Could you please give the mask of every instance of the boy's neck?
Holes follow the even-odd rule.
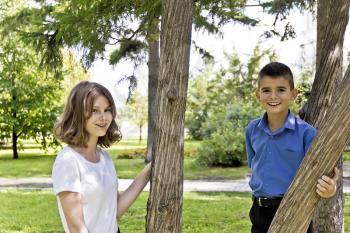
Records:
[[[271,132],[274,132],[280,128],[282,128],[288,116],[289,111],[285,112],[287,113],[279,114],[267,114],[267,120],[268,126]]]

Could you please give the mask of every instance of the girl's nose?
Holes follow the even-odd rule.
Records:
[[[104,120],[106,119],[106,112],[101,112],[100,114],[100,118]]]

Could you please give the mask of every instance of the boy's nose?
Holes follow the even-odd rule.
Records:
[[[277,95],[276,91],[271,91],[271,97],[277,97]]]

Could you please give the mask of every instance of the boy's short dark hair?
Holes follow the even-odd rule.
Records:
[[[260,71],[258,77],[258,86],[260,86],[260,82],[265,76],[276,77],[282,77],[286,78],[289,82],[291,89],[294,89],[294,81],[292,72],[290,68],[286,65],[282,63],[278,62],[271,62],[263,67]]]

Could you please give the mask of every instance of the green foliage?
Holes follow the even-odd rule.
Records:
[[[55,79],[44,70],[39,67],[40,59],[37,55],[34,50],[27,47],[13,33],[11,37],[3,39],[0,43],[1,52],[0,61],[0,113],[0,140],[9,140],[14,132],[19,137],[23,139],[31,138],[40,141],[43,148],[54,145],[58,145],[51,132],[51,131],[61,109],[60,100],[60,80]]]
[[[141,41],[137,40],[126,40],[121,42],[120,41],[120,45],[119,49],[114,50],[110,55],[109,63],[112,65],[118,64],[120,60],[124,58],[137,61],[137,63],[141,63],[144,59],[143,60],[141,55],[140,57],[141,52],[145,49],[147,45]]]
[[[71,86],[73,82],[86,78],[86,73],[75,61],[71,54],[63,52],[63,66],[56,72],[43,66],[42,53],[38,53],[36,45],[28,42],[28,38],[23,37],[25,31],[29,31],[37,28],[36,20],[44,15],[40,14],[36,15],[33,13],[40,13],[37,8],[33,7],[34,3],[30,4],[26,1],[17,0],[4,5],[4,13],[3,18],[5,19],[0,27],[0,116],[0,140],[9,141],[12,135],[17,135],[19,140],[28,139],[33,139],[41,143],[42,148],[54,147],[58,145],[58,141],[53,136],[52,132],[53,125],[62,109],[63,105],[61,99],[67,95],[63,89]],[[31,4],[33,11],[31,12],[23,7],[30,7]],[[31,24],[25,24],[26,20],[34,22]],[[19,141],[20,150],[21,148],[21,141]],[[17,140],[13,140],[15,144]]]
[[[269,30],[264,33],[265,37],[268,38],[275,36],[279,37],[282,41],[287,40],[291,38],[295,38],[296,34],[293,25],[288,21],[288,17],[291,10],[298,8],[301,12],[306,11],[314,12],[314,9],[316,4],[316,0],[290,0],[286,1],[276,0],[268,1],[260,4],[267,13],[276,16],[273,24],[273,28]],[[284,28],[283,33],[276,29],[278,21],[286,21],[284,24]]]
[[[141,58],[136,55],[144,48],[143,39],[159,38],[158,29],[155,36],[152,29],[158,26],[161,16],[161,0],[138,1],[122,0],[102,0],[93,2],[76,0],[66,0],[56,2],[53,4],[47,1],[37,1],[36,7],[32,7],[28,6],[20,12],[8,18],[7,23],[14,22],[21,25],[20,29],[28,40],[35,44],[39,50],[46,54],[42,63],[52,67],[62,65],[62,55],[59,49],[65,46],[74,47],[81,49],[83,54],[82,59],[87,68],[99,57],[103,57],[108,45],[120,45],[111,56],[111,64],[115,64],[124,55],[139,62]],[[248,17],[244,13],[244,6],[247,1],[237,0],[227,0],[223,1],[211,0],[194,1],[194,7],[193,22],[197,30],[203,29],[211,33],[219,33],[222,26],[231,22],[238,22],[252,26],[256,25],[258,21]],[[140,41],[134,49],[131,58],[128,52],[131,45],[135,45],[134,41]],[[24,26],[28,23],[34,25],[30,30]]]
[[[143,126],[147,123],[148,116],[148,112],[147,97],[140,94],[140,92],[136,91],[135,91],[127,105],[127,113],[128,119],[130,119],[139,129],[139,139],[141,144],[142,136],[142,130]]]
[[[255,91],[258,71],[262,61],[275,59],[275,54],[269,50],[261,51],[256,47],[252,56],[245,66],[235,53],[228,57],[229,61],[229,68],[223,68],[218,72],[213,74],[209,69],[203,74],[191,81],[189,99],[189,108],[186,118],[186,126],[191,137],[204,140],[198,150],[198,163],[210,166],[239,166],[245,161],[245,154],[244,130],[249,121],[259,116],[262,112],[255,97]]]
[[[249,103],[240,103],[237,101],[233,101],[224,111],[213,114],[204,125],[208,135],[198,150],[198,162],[203,165],[212,166],[227,166],[236,167],[241,165],[245,159],[245,127],[248,123],[259,115],[262,111],[255,104]]]

